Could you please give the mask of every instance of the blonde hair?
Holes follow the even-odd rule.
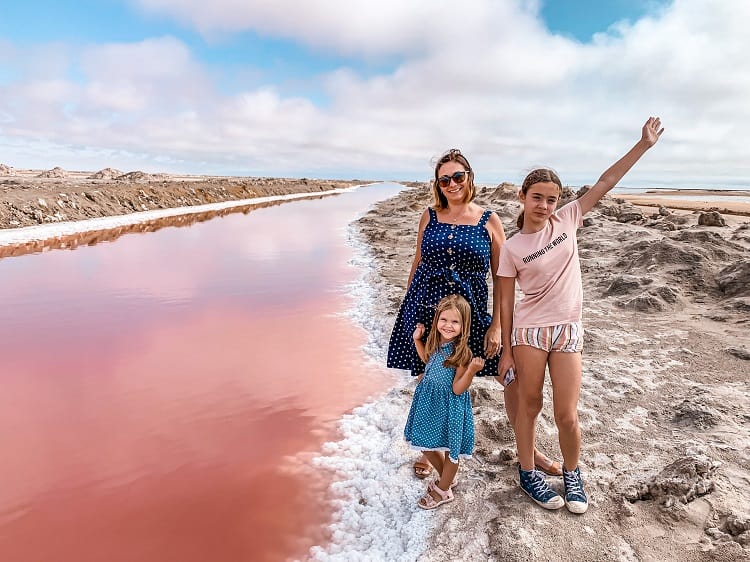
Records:
[[[450,368],[458,368],[466,365],[472,360],[473,356],[468,344],[471,321],[471,307],[464,297],[460,295],[455,294],[447,296],[440,300],[437,305],[430,332],[425,345],[425,350],[428,357],[432,355],[440,346],[440,335],[437,328],[439,318],[441,313],[450,309],[455,309],[458,313],[461,320],[462,330],[456,341],[454,340],[454,349],[450,356],[446,359],[443,365]]]
[[[544,168],[532,170],[525,178],[521,188],[521,192],[526,195],[531,186],[537,183],[549,182],[554,183],[559,187],[560,194],[562,194],[562,186],[561,181],[558,176],[553,170]],[[519,230],[523,228],[524,220],[524,211],[523,208],[517,219],[517,226]]]
[[[448,207],[448,200],[442,192],[438,183],[439,170],[442,165],[448,162],[455,161],[464,167],[467,173],[467,177],[464,183],[467,188],[464,203],[472,202],[476,195],[476,189],[474,183],[474,174],[468,161],[459,149],[450,149],[439,158],[436,163],[434,173],[434,179],[432,183],[432,189],[434,200],[434,209],[439,211]]]

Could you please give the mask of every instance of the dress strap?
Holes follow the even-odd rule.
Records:
[[[491,216],[493,212],[492,210],[486,209],[483,213],[477,226],[484,227],[487,222]]]
[[[436,222],[437,222],[437,217],[436,212],[434,208],[430,206],[428,209],[431,223]]]

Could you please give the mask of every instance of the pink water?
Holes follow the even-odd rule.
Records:
[[[368,364],[360,348],[367,336],[345,312],[356,306],[346,290],[359,274],[349,263],[353,250],[346,242],[346,225],[373,202],[395,193],[395,187],[374,187],[312,201],[298,201],[146,234],[127,234],[110,243],[0,259],[0,451],[0,561],[49,561],[230,562],[303,558],[311,545],[325,543],[330,511],[325,494],[331,475],[318,473],[309,462],[324,441],[335,439],[337,419],[392,383],[389,374]]]

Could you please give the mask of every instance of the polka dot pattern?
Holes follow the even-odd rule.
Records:
[[[424,376],[416,388],[404,432],[405,440],[419,450],[448,451],[451,460],[457,463],[460,458],[470,458],[474,448],[475,435],[471,400],[468,390],[460,395],[453,394],[452,385],[456,369],[444,367],[443,363],[453,350],[453,343],[444,345],[429,358]]]
[[[475,356],[484,356],[484,336],[492,321],[491,315],[487,312],[488,300],[488,277],[490,265],[490,236],[485,226],[492,212],[486,209],[477,225],[456,225],[438,222],[435,209],[429,208],[430,219],[424,230],[421,248],[421,260],[399,310],[390,339],[387,358],[387,367],[410,370],[413,376],[423,373],[425,368],[416,351],[412,336],[417,323],[422,323],[426,326],[425,342],[431,326],[436,305],[444,297],[450,294],[461,294],[472,307],[472,316],[469,346]],[[497,376],[498,356],[486,361],[485,366],[476,376]]]

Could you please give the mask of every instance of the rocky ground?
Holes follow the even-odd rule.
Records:
[[[476,458],[462,464],[457,501],[437,511],[438,527],[424,560],[653,560],[748,560],[750,556],[750,354],[747,335],[750,324],[750,222],[747,216],[641,207],[609,197],[587,215],[579,239],[584,286],[584,321],[586,337],[580,411],[583,439],[581,465],[592,503],[588,513],[579,517],[565,511],[546,512],[532,503],[518,488],[514,436],[503,411],[501,386],[491,380],[478,380],[473,387],[477,434]],[[428,189],[410,189],[379,205],[358,222],[360,236],[369,245],[375,262],[369,281],[379,290],[376,308],[383,317],[383,333],[386,339],[405,290],[420,214],[431,201]],[[506,185],[495,189],[483,189],[476,200],[500,215],[508,235],[512,235],[519,207],[514,187]],[[538,426],[538,443],[550,456],[560,457],[548,388]],[[401,405],[406,419],[412,386],[391,393],[385,398]],[[406,451],[403,472],[417,456]],[[550,478],[553,486],[562,489],[562,483]]]

